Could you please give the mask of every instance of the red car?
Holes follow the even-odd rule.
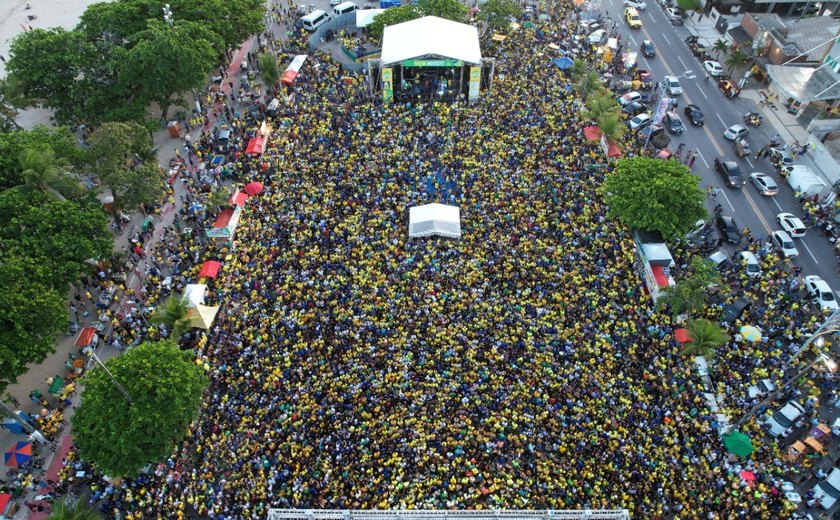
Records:
[[[741,91],[736,84],[727,79],[719,81],[718,87],[726,98],[733,98],[738,96]]]

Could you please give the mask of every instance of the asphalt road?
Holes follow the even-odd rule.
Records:
[[[767,238],[774,231],[780,229],[776,221],[776,214],[787,211],[801,218],[801,208],[793,196],[793,191],[778,174],[767,159],[738,158],[732,143],[723,137],[724,130],[734,124],[743,124],[742,114],[758,107],[750,100],[737,98],[733,100],[723,97],[714,79],[707,80],[701,62],[692,55],[684,41],[690,34],[685,27],[671,25],[656,0],[649,0],[647,10],[641,11],[642,29],[630,29],[623,18],[623,6],[621,0],[602,0],[602,13],[607,12],[616,23],[626,51],[639,51],[638,67],[651,71],[654,81],[659,81],[666,75],[678,76],[683,89],[677,110],[686,125],[686,130],[680,136],[672,136],[672,149],[685,142],[684,156],[689,150],[701,152],[692,172],[700,177],[702,186],[718,186],[722,191],[716,200],[708,199],[707,205],[711,213],[716,202],[722,204],[725,214],[733,215],[740,226],[749,228],[753,236]],[[826,238],[812,227],[803,239],[793,239],[800,253],[792,262],[803,268],[802,275],[819,274],[836,292],[840,287],[836,256]],[[738,162],[746,180],[751,172],[760,171],[773,177],[779,185],[779,194],[773,197],[764,197],[747,181],[741,190],[727,188],[713,168],[715,157],[721,157]],[[754,153],[768,142],[777,132],[766,119],[758,128],[746,125],[749,130],[748,140]],[[687,103],[697,105],[705,115],[705,127],[692,127],[683,115],[683,109]],[[654,43],[658,54],[653,58],[644,58],[640,51],[641,41],[647,39]],[[735,251],[735,247],[727,245],[724,249],[730,254]]]

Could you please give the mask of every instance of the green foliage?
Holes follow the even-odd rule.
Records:
[[[728,68],[728,72],[731,76],[734,70],[744,65],[748,62],[749,58],[745,53],[738,49],[728,55],[725,60],[725,64]]]
[[[606,138],[618,142],[621,140],[628,129],[620,115],[616,113],[603,113],[597,120],[598,125]]]
[[[171,333],[170,338],[176,341],[190,328],[190,320],[187,316],[190,309],[187,303],[181,294],[172,294],[161,306],[157,308],[149,321],[155,324],[163,324]]]
[[[59,291],[38,282],[38,278],[46,276],[44,267],[25,257],[16,255],[5,255],[0,258],[0,286],[3,296],[0,300],[0,392],[16,381],[18,377],[26,372],[28,363],[41,363],[48,354],[55,352],[55,342],[58,335],[67,325],[68,315],[63,296]]]
[[[265,83],[273,87],[276,87],[279,80],[279,70],[277,65],[277,61],[275,56],[271,54],[260,54],[258,57],[258,63],[261,75]]]
[[[685,344],[682,348],[683,354],[690,356],[702,356],[707,359],[714,355],[715,349],[725,344],[732,338],[717,324],[705,319],[696,319],[688,322],[686,328],[691,339],[691,342]]]
[[[88,139],[89,148],[87,159],[87,166],[92,173],[98,176],[102,183],[110,189],[114,198],[114,211],[125,208],[134,209],[140,204],[153,204],[160,199],[163,189],[163,173],[156,163],[142,163],[140,157],[149,157],[149,150],[154,147],[151,137],[144,127],[135,123],[104,123],[95,130]]]
[[[172,102],[170,98],[173,94],[200,87],[206,79],[206,74],[215,64],[217,55],[223,44],[217,35],[202,25],[194,22],[184,21],[176,22],[174,28],[162,21],[150,20],[147,29],[132,36],[130,40],[131,46],[120,69],[119,76],[119,83],[125,90],[130,90],[141,99],[157,101],[165,112]]]
[[[76,281],[90,271],[91,267],[86,260],[110,259],[113,249],[113,235],[108,231],[106,214],[96,199],[92,196],[81,200],[56,200],[38,192],[27,193],[11,190],[0,194],[0,250],[4,256],[14,256],[31,259],[44,270],[41,277],[32,272],[29,277],[64,293],[67,284]]]
[[[585,102],[587,109],[583,114],[584,119],[598,120],[605,115],[618,115],[620,112],[620,106],[608,90],[600,90],[586,98]]]
[[[23,129],[17,122],[16,118],[18,114],[18,109],[24,105],[23,100],[16,95],[16,91],[14,85],[10,85],[7,79],[0,79],[0,133]]]
[[[604,90],[603,82],[598,73],[592,70],[586,70],[574,81],[573,86],[574,90],[585,100],[591,96],[596,95]]]
[[[162,341],[142,344],[120,356],[109,359],[106,364],[116,380],[123,386],[132,399],[131,404],[117,392],[109,376],[101,368],[94,368],[83,378],[84,388],[80,405],[71,419],[76,442],[82,459],[95,465],[98,471],[109,475],[135,477],[145,465],[158,463],[170,455],[186,434],[189,424],[197,417],[203,390],[208,382],[201,366],[194,363],[191,354],[179,350],[174,342]]]
[[[712,47],[712,50],[715,51],[716,58],[720,59],[719,58],[721,51],[725,54],[727,53],[729,47],[726,41],[722,39],[718,39]]]
[[[666,240],[680,237],[689,231],[698,220],[705,219],[708,215],[703,205],[705,195],[699,186],[699,178],[692,175],[687,167],[674,160],[667,161],[645,157],[631,157],[619,159],[613,172],[607,175],[605,182],[601,189],[607,203],[609,216],[620,220],[628,227],[660,232]]]
[[[481,5],[478,18],[487,23],[489,27],[498,30],[504,30],[510,27],[511,17],[517,18],[522,14],[522,9],[518,3],[511,0],[488,0],[485,4]]]
[[[699,256],[693,256],[691,260],[689,271],[686,276],[676,282],[676,286],[666,288],[665,293],[657,302],[661,307],[667,306],[674,317],[684,313],[694,313],[702,310],[708,302],[708,287],[720,283],[719,275],[713,263]]]
[[[422,17],[423,15],[417,6],[413,5],[404,5],[406,6],[392,7],[387,9],[375,17],[373,21],[368,27],[369,32],[375,39],[381,39],[386,26],[394,25]]]
[[[422,12],[424,16],[435,16],[459,22],[464,24],[468,10],[466,5],[456,0],[419,0],[417,4],[418,9]]]
[[[41,150],[50,147],[54,152],[57,164],[69,167],[81,162],[82,152],[77,146],[73,134],[65,127],[50,129],[42,125],[38,125],[30,131],[17,131],[6,133],[0,133],[0,191],[24,184],[23,170],[20,164],[19,159],[22,152],[27,149]]]
[[[241,43],[251,35],[260,33],[264,30],[263,21],[264,6],[262,0],[181,0],[171,3],[174,20],[189,20],[203,25],[218,36],[222,42],[218,50],[237,48]]]
[[[51,507],[51,511],[45,520],[98,520],[102,518],[99,512],[95,509],[87,505],[84,500],[80,499],[73,500],[68,497],[62,497],[52,502]]]
[[[698,0],[677,0],[677,6],[682,9],[686,11],[700,10],[701,6]]]
[[[59,200],[65,200],[65,196],[74,197],[80,196],[82,192],[79,182],[64,171],[60,162],[56,159],[55,154],[51,147],[47,146],[41,149],[27,148],[22,151],[19,157],[21,172],[24,181],[17,189],[27,192],[36,191],[41,192],[52,198]]]

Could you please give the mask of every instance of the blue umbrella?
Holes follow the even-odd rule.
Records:
[[[198,213],[202,211],[204,209],[202,205],[197,202],[193,202],[189,207],[188,210],[192,212],[193,213]]]
[[[551,60],[554,64],[562,70],[567,70],[573,67],[574,61],[566,56],[561,58]]]

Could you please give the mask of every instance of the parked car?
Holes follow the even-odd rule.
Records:
[[[747,128],[740,124],[736,124],[729,127],[723,134],[725,138],[731,141],[736,141],[737,139],[741,139],[746,138],[749,133]]]
[[[749,307],[751,306],[752,302],[749,298],[740,297],[735,299],[732,303],[726,305],[723,309],[723,320],[727,323],[731,324],[738,320]]]
[[[786,151],[780,148],[773,147],[769,149],[769,157],[772,163],[779,167],[786,166],[790,166],[794,164],[794,161],[791,155]]]
[[[627,7],[633,8],[639,10],[646,10],[647,6],[644,1],[630,0],[624,0],[623,5]]]
[[[775,196],[778,192],[778,186],[774,179],[764,173],[758,172],[754,172],[750,174],[750,181],[758,190],[762,195],[769,196]]]
[[[662,83],[665,91],[668,96],[674,97],[678,96],[682,94],[682,88],[679,81],[677,77],[673,76],[665,76]]]
[[[777,221],[785,232],[789,234],[791,238],[800,238],[804,237],[808,229],[802,221],[802,220],[789,213],[781,213],[777,215]]]
[[[771,233],[771,239],[774,244],[779,247],[783,255],[788,258],[792,258],[798,256],[799,253],[788,233],[784,231],[778,230]]]
[[[724,96],[731,99],[736,97],[740,95],[741,89],[734,83],[728,79],[724,79],[718,82],[718,87]]]
[[[715,158],[714,165],[715,170],[721,175],[727,186],[732,188],[739,189],[743,186],[742,174],[739,165],[733,161],[729,161],[721,160],[721,158]]]
[[[635,116],[628,121],[628,125],[631,130],[635,130],[644,128],[652,124],[653,120],[650,114],[646,113],[642,113]]]
[[[648,127],[641,130],[639,134],[640,140],[644,142],[646,141],[652,146],[658,150],[665,148],[667,148],[670,143],[670,137],[665,131],[664,127],[659,124],[653,124]]]
[[[643,98],[642,94],[636,91],[630,91],[618,97],[618,101],[620,105],[625,106],[630,103],[635,102],[642,102]]]
[[[685,127],[680,118],[675,112],[667,112],[664,119],[665,126],[671,134],[680,134],[684,131]]]
[[[817,483],[813,489],[815,499],[821,508],[828,510],[834,506],[840,496],[840,469],[834,467],[826,478]]]
[[[723,239],[728,243],[737,244],[742,240],[742,234],[740,229],[733,217],[721,214],[717,214],[715,220],[716,225]]]
[[[704,126],[704,117],[702,112],[697,106],[692,104],[687,104],[684,109],[684,114],[686,115],[693,126]]]
[[[647,106],[640,102],[631,102],[626,105],[622,108],[622,112],[629,115],[630,117],[635,116],[644,112],[648,110]]]
[[[748,389],[748,397],[753,398],[760,397],[768,395],[776,390],[777,386],[769,379],[762,379],[755,385],[751,385]]]
[[[719,62],[712,60],[708,60],[703,62],[703,66],[707,73],[713,78],[719,78],[723,73],[723,69]]]
[[[816,275],[812,275],[804,277],[806,289],[809,295],[822,310],[834,310],[838,309],[838,303],[830,286],[820,277]]]
[[[730,264],[729,256],[725,253],[721,251],[717,251],[708,257],[708,260],[714,263],[717,269],[721,270],[729,266]]]
[[[795,423],[805,412],[804,408],[796,402],[792,400],[786,403],[783,407],[771,415],[765,422],[765,427],[770,435],[774,437],[784,437],[788,435],[792,432]]]
[[[590,43],[594,45],[598,45],[607,40],[607,34],[606,30],[602,29],[597,29],[588,35],[587,40]]]
[[[652,58],[656,56],[656,51],[652,41],[648,40],[643,40],[641,47],[641,51],[644,57]]]
[[[761,275],[761,270],[759,260],[753,252],[749,251],[743,251],[739,254],[740,256],[741,263],[744,267],[748,277],[757,277]]]

